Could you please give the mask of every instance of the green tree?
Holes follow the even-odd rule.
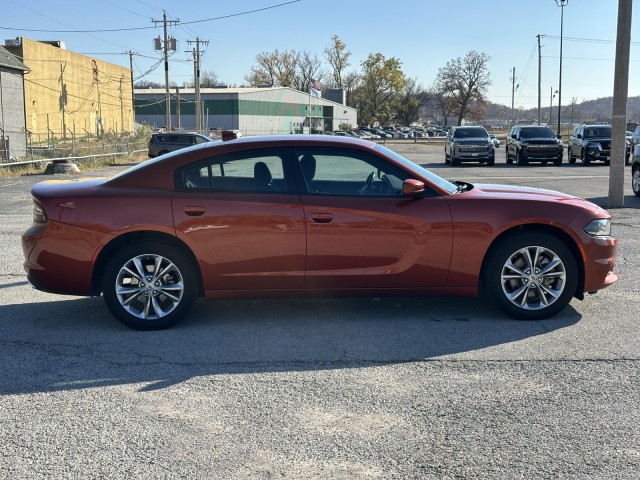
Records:
[[[457,124],[460,126],[464,117],[474,118],[478,116],[484,103],[488,88],[491,84],[490,75],[487,65],[491,57],[481,52],[469,51],[464,58],[459,57],[448,62],[445,67],[439,69],[436,79],[436,91],[448,100],[453,107],[452,111],[457,117]]]
[[[428,95],[422,86],[418,84],[417,79],[407,79],[406,84],[402,92],[398,95],[396,107],[395,120],[402,125],[408,126],[420,119],[420,111],[427,103],[428,99]]]
[[[362,62],[361,85],[358,89],[359,116],[362,122],[370,124],[376,121],[387,124],[391,119],[396,96],[405,87],[407,80],[401,69],[401,61],[393,57],[387,59],[380,53],[371,54]]]

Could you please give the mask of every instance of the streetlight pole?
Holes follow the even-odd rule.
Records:
[[[560,44],[560,49],[559,72],[559,82],[558,95],[559,99],[558,110],[558,119],[557,130],[556,134],[559,135],[561,134],[560,127],[561,129],[561,99],[562,77],[562,65],[563,33],[563,16],[564,8],[568,3],[569,0],[555,0],[557,5],[561,8],[561,21]]]

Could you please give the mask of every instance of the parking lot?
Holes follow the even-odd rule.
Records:
[[[597,478],[636,479],[640,470],[640,373],[638,302],[640,291],[640,200],[631,193],[629,167],[625,168],[625,208],[613,210],[613,232],[620,242],[617,284],[581,301],[575,300],[560,315],[544,321],[524,322],[509,319],[480,299],[424,298],[199,301],[191,315],[174,329],[152,333],[128,330],[110,316],[101,299],[55,296],[31,289],[22,270],[20,235],[31,222],[30,185],[45,178],[41,175],[0,179],[0,372],[1,478]],[[445,166],[443,146],[407,143],[387,145],[444,177],[482,183],[510,183],[564,191],[607,206],[609,166],[572,164],[522,167],[505,164],[503,145],[497,152],[495,166]],[[88,174],[113,174],[123,167],[108,167]]]

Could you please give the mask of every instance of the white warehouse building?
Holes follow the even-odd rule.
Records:
[[[288,87],[269,87],[265,88],[200,88],[202,123],[201,129],[196,125],[195,88],[171,88],[171,127],[206,132],[217,129],[228,130],[238,130],[244,135],[258,135],[308,133],[310,125],[313,133],[329,132],[357,126],[357,110],[324,98],[315,97],[303,92]],[[165,128],[165,117],[166,93],[164,89],[134,89],[135,118],[137,123],[149,125],[155,128]]]

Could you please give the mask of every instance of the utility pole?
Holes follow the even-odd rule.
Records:
[[[538,113],[538,120],[537,122],[539,126],[541,123],[541,35],[539,34],[537,35],[538,51]]]
[[[196,38],[196,41],[186,41],[190,44],[195,43],[197,47],[193,50],[194,66],[194,75],[195,97],[195,123],[197,131],[203,130],[202,113],[200,91],[200,43],[207,45],[209,42]]]
[[[632,0],[618,0],[618,9],[616,51],[612,119],[612,132],[608,208],[619,208],[624,206],[624,162],[626,146],[625,136],[626,126],[626,108],[628,92],[628,80],[630,53],[632,6]]]
[[[63,66],[62,62],[60,65],[61,74],[60,77],[61,88],[60,101],[59,105],[62,113],[62,118],[63,138],[66,142],[66,125],[65,112],[67,100],[66,85],[64,82],[64,71],[66,67],[66,61]]]
[[[514,112],[514,102],[515,90],[520,86],[515,84],[516,78],[515,71],[515,67],[513,67],[512,78],[511,77],[512,85],[512,96],[511,117],[511,125],[512,127],[515,123]]]
[[[172,24],[170,23],[176,24],[180,22],[180,19],[172,20],[167,20],[165,11],[163,9],[163,20],[150,20],[155,24],[163,22],[163,50],[165,73],[165,127],[169,132],[171,129],[171,119],[170,96],[169,83],[168,50],[176,51],[175,38],[169,38],[167,34],[167,23]],[[169,45],[169,40],[171,40],[171,45]],[[156,48],[158,42],[156,40]]]
[[[562,97],[561,93],[562,89],[562,68],[563,46],[563,18],[564,8],[568,3],[569,0],[556,0],[557,6],[561,7],[561,20],[560,43],[560,51],[559,74],[559,80],[558,95],[559,99],[558,108],[558,119],[557,130],[556,134],[559,135],[561,134],[561,111]]]
[[[132,110],[134,113],[134,118],[135,116],[135,108],[134,87],[134,83],[133,62],[133,55],[137,53],[130,51],[128,51],[130,62],[131,79],[130,83],[131,91],[131,102]]]
[[[181,124],[180,105],[180,96],[179,87],[175,87],[176,95],[176,129],[181,129]]]

